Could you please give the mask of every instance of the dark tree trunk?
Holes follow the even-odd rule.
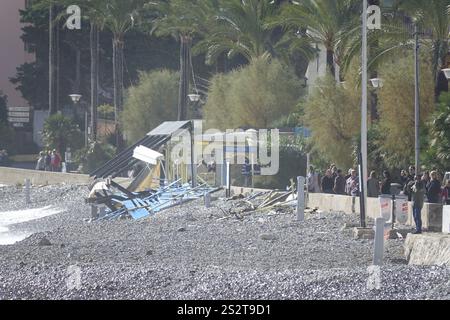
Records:
[[[190,65],[191,57],[191,49],[192,39],[188,36],[181,35],[180,38],[180,76],[179,91],[178,114],[178,121],[187,120],[187,108],[188,102],[189,86],[191,71]]]
[[[123,140],[119,122],[119,117],[123,109],[123,63],[124,43],[123,34],[115,34],[113,41],[113,66],[114,88],[114,97],[115,119],[116,143],[117,151],[119,152],[122,150]]]
[[[55,97],[55,56],[55,44],[56,42],[54,21],[55,15],[55,10],[54,6],[50,6],[49,11],[49,102],[48,100],[49,106],[49,114],[52,115],[56,113],[57,111]]]
[[[448,92],[448,80],[442,71],[442,69],[447,67],[446,62],[449,47],[447,43],[443,41],[436,40],[434,44],[434,58],[435,78],[435,101],[437,102],[442,91]]]
[[[99,34],[97,26],[91,22],[90,38],[91,70],[90,76],[91,86],[91,134],[92,141],[96,142],[97,138],[97,118],[98,96],[98,85],[99,65],[98,67],[99,59]]]
[[[334,79],[336,75],[336,72],[334,62],[334,52],[331,50],[327,49],[327,67],[330,71]]]
[[[61,84],[60,77],[61,58],[60,53],[60,25],[59,20],[57,23],[56,21],[55,32],[56,41],[55,46],[55,58],[56,62],[55,67],[55,86],[54,84],[55,92],[55,107],[57,113],[61,108],[60,105],[60,82]]]
[[[75,81],[73,91],[75,93],[80,93],[81,77],[81,50],[78,48],[76,48],[75,51],[75,61],[76,59],[75,68]]]

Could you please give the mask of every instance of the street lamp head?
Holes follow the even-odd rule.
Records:
[[[200,101],[200,95],[198,94],[189,94],[188,96],[191,102],[196,102]]]
[[[447,69],[443,69],[441,70],[445,73],[444,74],[448,81],[450,78],[450,68],[445,68]]]
[[[373,87],[376,88],[382,88],[383,86],[383,80],[380,78],[374,78],[370,80],[372,84]]]
[[[74,103],[77,104],[80,100],[82,96],[83,95],[77,94],[73,94],[69,95],[69,96]]]

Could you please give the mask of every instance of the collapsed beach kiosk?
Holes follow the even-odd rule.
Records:
[[[201,127],[201,120],[191,120],[189,121],[173,121],[165,122],[150,132],[143,138],[91,173],[91,177],[95,177],[95,182],[91,186],[88,202],[103,209],[100,219],[114,219],[122,217],[130,217],[138,219],[152,215],[164,209],[195,199],[202,197],[223,187],[230,188],[230,167],[226,165],[227,162],[236,163],[236,157],[249,157],[252,164],[257,161],[258,142],[254,131],[227,133],[203,134]],[[115,183],[114,178],[129,177],[128,183]]]
[[[170,161],[172,144],[181,137],[192,136],[193,121],[174,121],[163,123],[133,145],[122,151],[114,158],[90,174],[95,180],[90,189],[90,193],[87,202],[102,207],[101,214],[97,219],[115,219],[123,217],[130,217],[134,219],[139,219],[153,215],[162,210],[201,197],[218,189],[205,183],[197,184],[196,180],[195,167],[191,165],[193,157],[193,138],[188,144],[188,148],[183,148],[185,163],[177,163],[176,171]],[[128,176],[132,180],[124,185],[114,182],[115,178]]]

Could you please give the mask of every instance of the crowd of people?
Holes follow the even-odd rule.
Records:
[[[441,203],[450,205],[450,179],[444,182],[437,170],[427,171],[416,177],[415,166],[410,166],[408,170],[402,170],[400,180],[394,181],[389,171],[385,170],[382,174],[381,180],[375,171],[371,171],[366,188],[368,197],[378,197],[381,195],[392,195],[392,183],[397,182],[404,195],[408,196],[410,202],[412,199],[412,188],[418,180],[422,185],[424,189],[424,201],[431,203]],[[359,178],[357,170],[350,168],[345,176],[342,170],[337,168],[333,163],[325,172],[323,176],[311,166],[308,175],[308,191],[314,193],[321,193],[344,195],[355,196],[359,196]]]
[[[36,168],[36,170],[44,171],[59,172],[61,171],[61,166],[62,160],[60,154],[54,149],[53,151],[47,150],[49,151],[42,151],[39,153],[39,157],[37,161]]]
[[[399,184],[401,191],[413,205],[413,217],[415,221],[416,229],[415,233],[418,234],[422,233],[422,227],[421,212],[425,202],[436,204],[441,204],[450,205],[450,178],[444,181],[436,169],[430,172],[426,171],[422,174],[416,174],[416,167],[410,166],[407,171],[402,169]],[[312,166],[309,168],[308,179],[308,191],[314,193],[323,192],[321,193],[355,196],[359,196],[360,188],[360,180],[355,169],[349,169],[345,177],[342,171],[333,164],[325,172],[324,177],[316,172]],[[378,197],[381,195],[391,195],[393,191],[392,185],[394,181],[389,171],[384,170],[382,180],[378,179],[377,173],[372,171],[368,180],[366,188],[368,197]]]

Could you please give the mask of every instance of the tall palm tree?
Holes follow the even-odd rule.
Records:
[[[91,93],[90,97],[91,105],[90,109],[91,115],[91,126],[92,130],[91,137],[92,141],[96,141],[97,137],[97,118],[98,96],[98,83],[99,71],[98,67],[99,55],[99,45],[98,41],[99,35],[99,27],[101,23],[100,17],[95,15],[92,4],[89,0],[80,0],[76,3],[81,8],[84,18],[90,20],[90,52],[91,68],[90,72],[91,88]],[[50,30],[54,29],[54,25],[64,19],[66,15],[65,9],[58,13],[55,10],[55,6],[65,7],[74,3],[70,0],[40,0],[33,5],[37,8],[48,7],[50,12],[50,16],[49,20]],[[54,78],[55,69],[54,46],[54,33],[50,32],[50,51],[49,58],[50,64],[49,68],[50,78],[49,82],[50,114],[56,113],[54,99],[53,98],[55,89]],[[76,59],[77,69],[74,90],[78,91],[80,87],[80,51],[76,44],[72,46],[76,52]]]
[[[432,59],[435,82],[435,95],[438,96],[440,87],[440,80],[443,76],[441,70],[446,67],[446,60],[449,50],[449,38],[450,22],[449,18],[450,6],[450,0],[399,0],[399,8],[402,9],[412,17],[416,19],[418,24],[422,26],[424,29],[428,29],[432,32],[430,41],[423,41],[424,45],[428,47],[432,53]]]
[[[89,8],[90,15],[92,15],[101,28],[105,28],[111,31],[113,35],[113,72],[114,94],[115,124],[116,130],[116,142],[117,150],[120,151],[123,145],[123,139],[119,125],[119,116],[123,109],[124,87],[124,58],[125,36],[135,25],[139,12],[147,1],[145,0],[97,0],[93,1],[85,0]],[[99,41],[94,37],[93,41]]]
[[[229,59],[241,54],[248,61],[261,57],[271,57],[275,51],[273,28],[267,25],[268,20],[274,18],[278,11],[279,7],[275,2],[260,0],[223,0],[219,2],[219,8],[216,8],[212,22],[208,27],[208,32],[204,34],[204,39],[197,44],[194,48],[195,52],[205,52],[208,64],[216,62],[219,57],[225,53]]]
[[[56,23],[55,19],[56,15],[55,11],[56,11],[55,5],[51,4],[49,7],[49,115],[53,115],[53,114],[57,113],[58,106],[56,105],[56,101],[55,96],[56,98],[55,90],[57,85],[56,80],[56,71],[55,73],[56,65],[56,56],[57,52],[56,43],[57,43],[56,38],[56,29],[55,25]]]
[[[180,74],[178,112],[178,120],[186,120],[187,116],[187,110],[189,89],[192,72],[192,44],[195,36],[206,31],[212,17],[212,13],[218,6],[218,0],[165,0],[167,1],[150,2],[146,8],[155,16],[151,18],[152,25],[150,31],[151,34],[155,34],[159,36],[173,36],[180,44]]]
[[[447,86],[447,81],[443,75],[441,69],[445,67],[446,57],[448,53],[449,47],[448,43],[450,26],[449,13],[450,0],[397,0],[393,9],[393,17],[383,16],[382,30],[374,30],[369,33],[369,44],[371,48],[369,63],[369,68],[375,71],[379,64],[386,60],[396,56],[405,49],[413,49],[414,43],[413,38],[414,28],[413,24],[418,24],[421,46],[427,51],[431,53],[435,83],[435,94],[437,99],[442,83]],[[344,63],[347,67],[355,55],[360,52],[361,39],[359,34],[353,40]]]
[[[335,65],[340,65],[345,57],[350,39],[358,32],[360,32],[359,14],[361,5],[361,1],[357,0],[305,0],[287,4],[283,6],[282,12],[275,22],[282,26],[295,30],[307,29],[305,36],[310,38],[312,42],[322,45],[326,49],[327,67],[335,78],[336,70]]]

